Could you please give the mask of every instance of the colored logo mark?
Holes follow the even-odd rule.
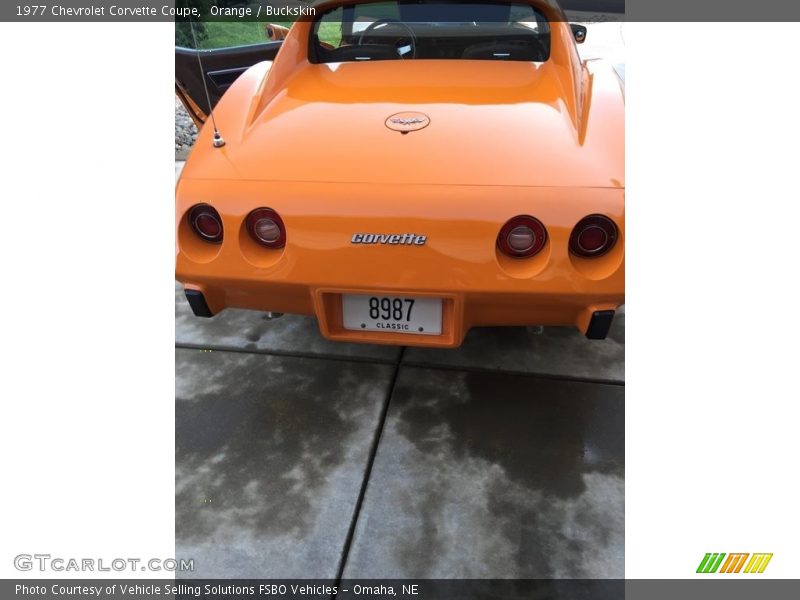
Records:
[[[729,554],[721,553],[706,553],[696,571],[698,573],[763,573],[771,559],[773,555],[772,553],[733,553]]]

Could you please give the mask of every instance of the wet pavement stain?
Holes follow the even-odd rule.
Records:
[[[367,460],[370,441],[390,382],[391,367],[221,352],[178,350],[176,360],[178,383],[176,407],[176,546],[185,548],[203,546],[213,554],[213,544],[222,542],[250,546],[253,553],[263,553],[263,561],[275,560],[275,553],[290,546],[319,546],[326,559],[320,575],[330,576],[334,571]],[[229,572],[215,571],[216,557],[205,555],[205,576],[234,576]],[[264,573],[252,564],[242,567],[252,575]]]
[[[624,454],[622,404],[598,394],[598,388],[606,387],[606,395],[619,399],[622,391],[616,386],[594,386],[580,383],[474,373],[454,373],[460,384],[451,389],[452,397],[440,386],[442,377],[418,378],[414,386],[398,387],[393,398],[400,423],[397,429],[422,451],[433,451],[441,441],[443,428],[448,432],[447,442],[459,460],[469,456],[481,458],[502,468],[508,477],[529,488],[542,490],[558,497],[574,496],[586,490],[581,475],[586,469],[606,472],[621,471]],[[600,401],[603,416],[590,405]],[[417,401],[426,396],[437,401]]]
[[[624,389],[620,386],[549,380],[503,374],[401,369],[348,562],[346,577],[606,577],[623,575],[624,521]]]

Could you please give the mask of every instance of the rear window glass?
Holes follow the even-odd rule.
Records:
[[[533,6],[508,2],[420,2],[416,0],[398,0],[361,3],[337,7],[319,15],[312,28],[310,57],[313,62],[444,59],[475,60],[504,60],[538,62],[547,61],[550,53],[550,29],[546,17]]]

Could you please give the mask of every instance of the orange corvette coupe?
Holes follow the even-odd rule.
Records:
[[[208,318],[229,307],[316,316],[322,334],[331,340],[456,348],[473,326],[574,325],[590,339],[604,339],[624,295],[624,85],[611,66],[601,61],[581,61],[576,46],[586,37],[586,27],[568,24],[555,0],[381,0],[324,0],[275,41],[215,51],[176,49],[176,90],[198,123],[206,121],[176,187],[177,276],[195,315]]]

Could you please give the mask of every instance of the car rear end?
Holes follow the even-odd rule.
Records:
[[[262,64],[245,73],[223,97],[214,114],[228,144],[214,149],[209,128],[204,128],[180,180],[176,195],[177,275],[196,314],[208,317],[230,307],[316,316],[323,335],[332,340],[440,347],[457,347],[472,326],[574,325],[590,338],[605,338],[616,308],[624,301],[624,101],[618,78],[608,69],[580,64],[568,24],[537,21],[538,32],[547,31],[547,52],[540,60],[510,59],[502,51],[484,59],[358,60],[360,55],[347,62],[314,61],[309,54],[315,23],[296,23],[274,65]]]
[[[217,210],[222,239],[208,240],[191,220],[195,205],[181,207],[178,222],[177,278],[185,284],[197,315],[208,316],[230,307],[315,315],[326,338],[344,341],[447,347],[458,346],[471,326],[574,325],[592,337],[604,337],[614,311],[624,300],[624,192],[620,189],[578,189],[550,188],[300,183],[278,185],[261,181],[213,182],[184,179],[178,188],[181,198],[226,197]],[[602,218],[612,225],[605,234],[596,221],[598,205],[603,207]],[[260,210],[264,221],[257,226],[247,218]],[[537,246],[534,255],[518,256],[529,246]],[[254,206],[254,198],[270,199],[264,206]]]

